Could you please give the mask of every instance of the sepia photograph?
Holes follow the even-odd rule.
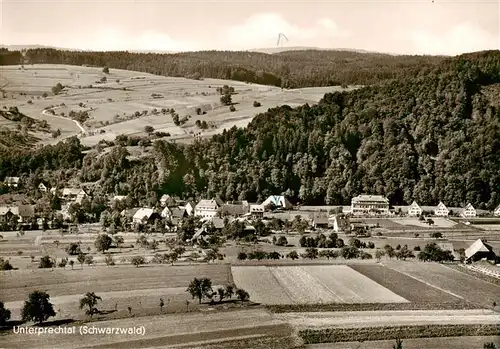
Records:
[[[0,349],[500,349],[500,0],[0,0]]]

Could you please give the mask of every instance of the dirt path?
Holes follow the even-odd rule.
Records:
[[[480,310],[429,310],[401,311],[374,311],[352,312],[335,312],[313,313],[284,313],[275,315],[276,318],[289,323],[296,328],[319,327],[344,327],[349,328],[404,325],[422,325],[465,324],[500,324],[500,314],[491,310]]]

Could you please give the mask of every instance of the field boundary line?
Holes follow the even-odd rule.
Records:
[[[298,266],[299,269],[306,273],[311,277],[319,284],[325,288],[328,292],[336,298],[340,300],[340,303],[346,303],[343,298],[334,293],[326,284],[317,277],[309,272],[305,269],[304,270],[304,266]],[[349,289],[353,294],[361,300],[362,300],[362,298],[358,296],[355,292]]]
[[[483,279],[482,279],[475,275],[469,274],[466,273],[460,270],[452,268],[448,266],[444,265],[447,268],[451,270],[455,271],[459,273],[470,277],[474,277],[476,279],[486,283],[490,284],[499,288],[500,288],[500,286],[498,285]],[[481,273],[472,269],[468,269],[472,271],[472,272],[479,273]],[[485,275],[487,275],[486,273]]]
[[[274,267],[265,266],[265,267],[273,278],[275,279],[279,286],[283,289],[285,294],[297,305],[300,305],[295,298],[296,297],[293,297],[291,293],[288,289],[288,288],[284,286],[282,282],[280,282],[280,281],[272,271],[271,268],[275,267],[273,266]]]
[[[160,348],[193,348],[194,345],[200,345],[215,344],[229,342],[239,340],[252,339],[269,337],[268,336],[267,334],[256,334],[254,335],[246,335],[240,336],[226,337],[219,339],[214,339],[201,341],[191,342],[179,344],[175,344],[163,346]]]
[[[398,270],[391,268],[386,265],[382,263],[380,264],[383,265],[383,266],[395,271],[400,272],[400,273],[412,278],[429,286],[439,290],[440,291],[447,293],[457,298],[461,299],[465,301],[465,298],[456,294],[455,294],[452,292],[439,287],[414,276],[409,274],[409,273]]]

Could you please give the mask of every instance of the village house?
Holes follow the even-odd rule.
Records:
[[[435,208],[434,213],[435,216],[443,217],[447,217],[449,215],[449,211],[447,207],[441,202],[439,202],[438,206]]]
[[[220,210],[221,206],[217,200],[213,199],[211,200],[202,200],[196,205],[195,210],[195,216],[197,216],[207,218],[215,217]]]
[[[312,217],[311,222],[313,227],[316,229],[321,228],[328,228],[329,224],[328,214],[325,212],[317,212],[312,215]]]
[[[420,206],[415,202],[417,201],[413,201],[411,205],[408,208],[408,213],[407,211],[408,216],[418,217],[419,216],[422,214],[422,210]]]
[[[466,263],[474,262],[485,259],[486,260],[495,260],[496,256],[491,246],[490,246],[485,243],[480,239],[478,239],[465,250]]]
[[[252,218],[257,219],[261,219],[264,217],[264,213],[265,209],[263,205],[254,204],[250,204],[252,205],[249,205],[249,214]]]
[[[333,227],[333,229],[336,233],[341,232],[348,232],[350,229],[350,223],[349,218],[345,216],[342,214],[334,214],[329,216],[328,220],[329,222],[329,226]]]
[[[18,216],[18,223],[26,223],[31,221],[35,216],[35,205],[17,205],[15,206],[0,206],[0,222],[8,222],[14,216]]]
[[[113,197],[112,200],[112,201],[116,201],[115,202],[124,200],[128,197],[125,195],[117,195]]]
[[[193,202],[189,201],[187,201],[185,205],[182,208],[184,208],[186,212],[187,215],[190,216],[194,215],[195,208],[195,204]],[[182,207],[178,207],[180,208]]]
[[[145,221],[149,223],[150,223],[161,216],[160,215],[156,213],[154,209],[148,208],[139,208],[135,213],[132,218],[133,223],[142,223]]]
[[[493,213],[494,213],[494,216],[500,216],[500,205],[498,205],[495,209]]]
[[[87,192],[83,189],[77,188],[63,188],[60,192],[60,198],[65,201],[70,202],[81,203],[83,199],[83,198],[88,197],[88,196]],[[53,188],[49,191],[54,195],[59,191],[55,188]]]
[[[19,187],[20,183],[20,177],[6,177],[4,181],[4,182],[8,187],[17,188]]]
[[[468,203],[462,211],[461,210],[460,216],[466,218],[476,217],[477,213],[475,208],[471,205],[473,204]]]
[[[379,195],[367,195],[363,194],[356,197],[352,198],[351,203],[351,213],[354,215],[384,214],[389,214],[389,200],[383,196]]]
[[[40,190],[42,192],[46,193],[48,190],[47,186],[42,182],[38,185],[38,190]]]
[[[163,194],[160,199],[160,203],[162,207],[165,207],[172,203],[173,199],[170,195],[166,194]]]
[[[226,216],[240,217],[248,213],[249,211],[249,205],[247,201],[242,201],[238,202],[229,202],[225,204],[222,205],[221,210],[221,215]]]
[[[288,209],[294,208],[293,207],[293,205],[289,202],[287,198],[281,195],[270,195],[261,205],[265,208],[270,205],[271,205],[277,208]]]

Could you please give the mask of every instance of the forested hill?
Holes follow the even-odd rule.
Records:
[[[107,193],[128,194],[143,203],[164,192],[186,196],[209,197],[218,196],[223,199],[261,200],[271,194],[286,193],[292,200],[307,204],[348,204],[352,196],[364,193],[387,195],[392,204],[410,203],[415,199],[422,205],[443,201],[450,206],[461,206],[470,201],[475,207],[491,209],[500,203],[500,51],[490,51],[466,55],[448,60],[428,72],[379,86],[372,86],[349,92],[326,94],[318,105],[293,108],[287,106],[271,109],[255,118],[246,129],[232,129],[205,141],[186,146],[160,141],[155,142],[148,158],[128,161],[126,148],[118,146],[106,154],[90,153],[83,158],[77,139],[72,140],[70,144],[37,151],[32,155],[0,158],[0,178],[18,171],[26,173],[38,169],[85,168],[85,171],[66,171],[59,178],[78,177],[81,182],[97,182],[96,189]],[[126,145],[125,136],[115,143]]]
[[[274,54],[269,54],[254,52],[208,51],[166,54],[117,52],[87,52],[67,51],[43,48],[27,50],[26,59],[28,63],[46,63],[96,66],[131,70],[167,76],[197,78],[201,77],[227,79],[294,88],[314,86],[326,86],[346,84],[353,85],[367,85],[405,76],[413,76],[424,69],[430,68],[443,61],[445,57],[429,56],[397,56],[385,54],[344,51],[321,51],[317,50],[291,51]],[[17,64],[21,61],[21,52],[0,50],[0,65]]]

